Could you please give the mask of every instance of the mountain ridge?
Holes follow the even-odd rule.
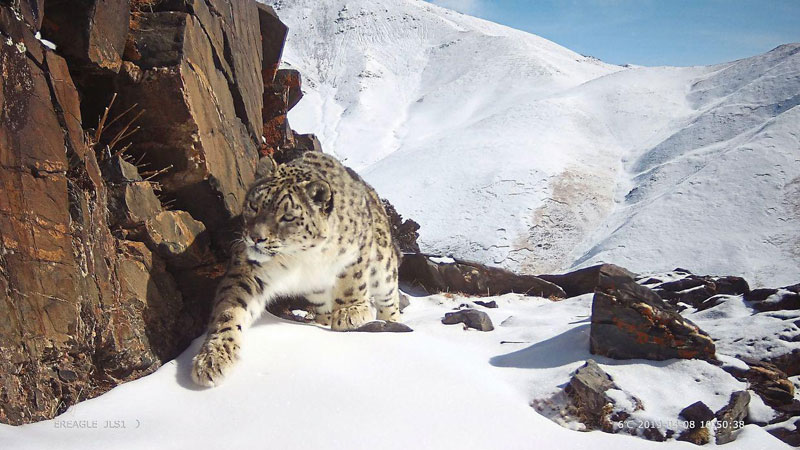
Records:
[[[325,149],[355,168],[398,208],[399,213],[421,222],[420,243],[426,252],[457,256],[530,273],[566,270],[603,261],[621,264],[637,271],[665,271],[681,265],[699,273],[743,275],[758,285],[788,284],[800,276],[800,237],[784,224],[795,213],[789,195],[798,172],[790,156],[798,147],[790,121],[773,119],[793,112],[800,89],[800,62],[796,44],[787,44],[762,55],[713,66],[677,67],[620,67],[578,54],[537,36],[418,1],[374,2],[327,0],[315,8],[306,0],[272,2],[291,29],[305,29],[302,35],[289,34],[284,60],[307,76],[306,97],[288,116],[297,129],[318,134]],[[760,167],[762,174],[769,164],[781,176],[766,185],[736,193],[756,177],[750,168]],[[756,131],[771,122],[770,135],[782,141],[782,147],[773,152]],[[709,203],[725,205],[711,208],[720,224],[705,212]],[[748,198],[765,198],[774,204],[756,204]],[[717,159],[731,150],[726,160]]]

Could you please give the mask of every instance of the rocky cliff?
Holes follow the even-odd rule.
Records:
[[[260,154],[273,154],[277,160],[304,149],[320,149],[315,137],[292,132],[285,114],[300,98],[300,74],[278,68],[287,29],[271,8],[249,0],[21,0],[0,3],[0,52],[2,117],[0,121],[0,398],[0,423],[20,424],[53,417],[79,401],[99,395],[115,385],[146,375],[177,355],[203,330],[215,284],[222,273],[229,241]]]

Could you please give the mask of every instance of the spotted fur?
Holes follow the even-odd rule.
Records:
[[[287,295],[304,295],[313,306],[316,321],[335,330],[352,330],[373,319],[371,302],[377,310],[377,319],[396,322],[399,317],[398,267],[400,255],[391,235],[387,215],[375,191],[355,173],[330,156],[317,152],[307,152],[300,158],[279,167],[272,173],[256,182],[247,195],[243,211],[244,239],[235,249],[226,274],[218,289],[206,339],[194,361],[192,377],[199,385],[216,386],[224,379],[238,358],[242,343],[242,334],[276,297]]]

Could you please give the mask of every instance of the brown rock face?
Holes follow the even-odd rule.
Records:
[[[42,26],[42,37],[56,44],[59,53],[68,61],[71,75],[81,94],[81,110],[83,116],[91,126],[95,126],[103,107],[107,105],[113,92],[113,78],[120,69],[128,31],[130,8],[128,0],[44,0],[44,18]]]
[[[273,83],[281,58],[284,45],[288,32],[288,28],[279,19],[274,9],[270,6],[258,3],[258,14],[262,39],[262,51],[263,57],[262,74],[264,85],[267,86]]]
[[[170,322],[177,318],[182,304],[171,277],[146,249],[132,253],[111,235],[106,214],[107,191],[93,149],[85,146],[78,97],[63,59],[29,39],[36,23],[6,22],[14,17],[8,6],[1,6],[3,21],[0,27],[14,41],[27,43],[28,53],[7,45],[0,47],[0,65],[3,69],[0,128],[0,251],[0,383],[0,421],[14,425],[51,417],[78,401],[100,394],[119,381],[153,371],[162,361],[175,356],[177,346]]]
[[[0,45],[0,191],[0,390],[0,423],[20,424],[53,417],[74,403],[95,396],[120,383],[148,374],[181,352],[204,329],[216,284],[224,272],[224,252],[226,227],[235,222],[246,190],[253,178],[261,139],[264,60],[262,8],[253,1],[197,0],[129,1],[107,0],[20,0],[0,3],[0,32],[10,45]],[[104,146],[122,130],[127,120],[112,120],[130,107],[140,129],[114,151],[131,142],[130,150],[113,156]],[[118,95],[98,144],[87,138],[84,129],[94,125],[115,91]],[[270,67],[277,65],[283,39],[270,35]],[[57,43],[59,55],[43,47],[33,34],[43,25],[43,36]],[[279,29],[277,17],[266,21]]]
[[[693,359],[715,359],[715,347],[710,337],[695,325],[682,317],[670,306],[649,289],[636,283],[627,271],[617,269],[613,267],[603,267],[599,273],[599,282],[593,299],[590,338],[591,352],[617,359],[644,359],[661,360],[674,358]]]
[[[46,14],[42,29],[43,36],[57,45],[60,54],[69,60],[71,65],[114,72],[118,72],[122,62],[121,56],[125,46],[130,12],[129,0],[43,0]]]
[[[133,18],[129,49],[126,53],[134,62],[125,62],[118,80],[121,108],[136,104],[145,111],[138,123],[142,130],[134,136],[134,154],[140,155],[155,169],[171,168],[158,180],[165,194],[175,196],[177,206],[188,211],[212,229],[216,229],[239,214],[247,187],[253,181],[257,154],[256,140],[248,133],[246,108],[237,108],[236,97],[228,87],[223,55],[218,54],[199,17],[188,13],[168,11],[138,14]],[[176,95],[163,95],[169,91]]]

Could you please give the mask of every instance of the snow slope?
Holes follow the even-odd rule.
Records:
[[[718,66],[683,68],[622,68],[580,55],[537,36],[453,12],[419,0],[283,0],[271,2],[291,29],[283,60],[303,73],[306,96],[289,115],[294,129],[318,134],[326,150],[344,159],[395,204],[399,212],[420,222],[422,249],[531,272],[555,271],[602,261],[614,262],[636,271],[663,271],[679,266],[701,273],[744,275],[755,285],[786,285],[800,279],[800,230],[791,224],[798,218],[800,185],[799,101],[800,85],[800,45],[784,46],[764,55]]]
[[[576,368],[589,358],[588,325],[592,296],[582,296],[555,303],[542,298],[508,295],[495,298],[500,308],[487,310],[496,326],[495,332],[484,333],[439,323],[444,313],[472,300],[467,298],[434,296],[413,299],[403,318],[416,331],[402,334],[341,333],[265,316],[247,333],[241,363],[220,388],[198,389],[189,379],[189,366],[202,340],[197,340],[185,353],[150,376],[117,387],[98,398],[77,404],[56,419],[17,427],[0,424],[0,448],[17,450],[36,449],[140,449],[230,448],[363,449],[521,449],[544,448],[584,449],[693,448],[692,444],[675,441],[656,443],[624,434],[581,433],[566,429],[538,414],[529,404],[535,398],[545,398],[558,391]],[[639,397],[644,408],[630,419],[675,426],[679,410],[699,399],[715,410],[726,404],[730,392],[745,387],[719,368],[701,361],[617,361],[595,358],[622,389]],[[755,425],[747,425],[725,449],[775,449],[788,447]]]

